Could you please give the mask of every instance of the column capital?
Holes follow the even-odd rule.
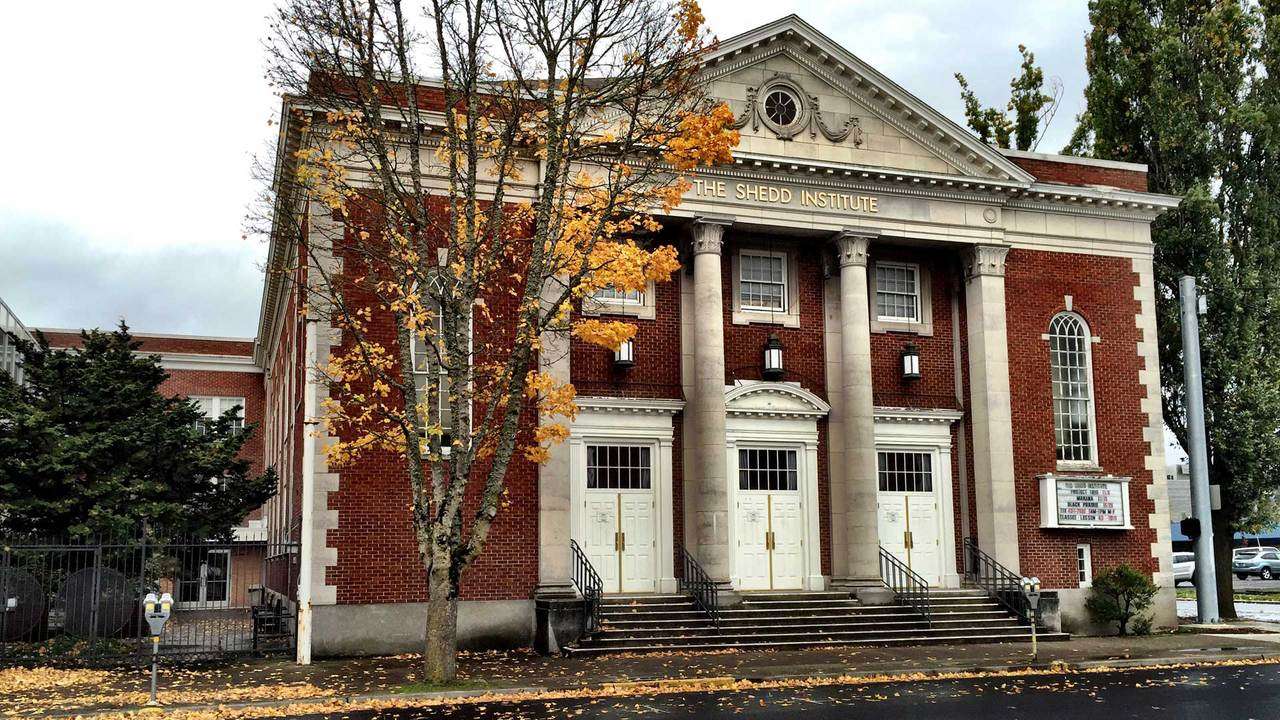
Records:
[[[834,237],[840,267],[853,265],[866,267],[870,243],[877,237],[878,233],[871,231],[852,229],[845,229],[838,232]]]
[[[1009,250],[1009,246],[987,245],[975,245],[966,249],[963,253],[966,280],[981,276],[987,276],[1004,277],[1006,268],[1005,261]]]
[[[720,254],[722,249],[724,232],[733,222],[731,218],[725,218],[710,216],[700,216],[695,218],[691,227],[692,231],[692,247],[694,256],[709,253]]]

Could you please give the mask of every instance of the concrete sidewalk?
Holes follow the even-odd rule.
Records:
[[[885,648],[847,647],[802,650],[624,655],[582,658],[547,658],[528,652],[465,653],[461,658],[458,686],[450,689],[422,686],[417,655],[321,661],[306,667],[282,660],[254,660],[201,669],[161,669],[161,703],[169,707],[293,702],[308,699],[360,699],[451,694],[491,694],[495,692],[533,692],[605,687],[618,683],[684,681],[720,679],[751,680],[1009,670],[1032,666],[1029,644],[976,644],[970,645]],[[1280,663],[1280,634],[1274,625],[1241,624],[1135,638],[1079,638],[1064,642],[1042,644],[1036,666],[1081,669],[1089,667],[1192,663],[1234,659],[1274,659]],[[147,670],[45,670],[0,670],[0,713],[5,717],[68,716],[138,707],[145,702],[149,676]]]

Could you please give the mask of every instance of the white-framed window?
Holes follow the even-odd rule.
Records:
[[[798,452],[792,449],[738,448],[739,490],[794,491],[798,489]]]
[[[788,278],[787,257],[785,253],[743,250],[739,255],[739,305],[742,310],[786,313],[787,309],[788,295]]]
[[[194,401],[202,415],[208,420],[214,420],[220,417],[224,413],[233,408],[239,408],[232,428],[238,432],[244,428],[244,413],[245,399],[241,397],[207,396],[190,396],[189,400]],[[205,422],[200,422],[198,426],[203,433],[206,427]]]
[[[902,323],[917,323],[922,321],[921,303],[921,274],[919,264],[879,261],[874,264],[875,302],[877,320],[881,322]]]
[[[1076,547],[1076,562],[1079,587],[1090,587],[1092,582],[1092,571],[1091,548],[1090,544],[1078,544]]]
[[[645,293],[642,291],[623,291],[611,286],[607,286],[597,290],[593,295],[594,299],[604,304],[642,306],[645,304]]]
[[[908,451],[877,451],[877,473],[879,490],[886,492],[924,492],[931,493],[933,489],[932,453]]]
[[[1073,466],[1097,466],[1097,458],[1091,359],[1091,338],[1087,325],[1082,317],[1072,312],[1063,312],[1054,316],[1050,323],[1047,339],[1049,343],[1051,374],[1051,387],[1057,459],[1060,465]]]
[[[427,391],[430,376],[431,354],[432,350],[429,345],[427,340],[415,334],[411,344],[411,354],[413,366],[414,383],[420,399]],[[438,400],[439,420],[446,439],[452,436],[452,415],[449,404],[450,385],[447,370],[438,366],[437,371],[440,379]]]
[[[651,447],[641,445],[600,445],[592,444],[586,446],[587,460],[587,489],[647,490],[651,488],[652,480]]]

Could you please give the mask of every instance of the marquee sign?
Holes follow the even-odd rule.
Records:
[[[1128,490],[1129,478],[1112,476],[1061,476],[1049,474],[1039,477],[1041,500],[1041,528],[1054,528],[1130,529]]]

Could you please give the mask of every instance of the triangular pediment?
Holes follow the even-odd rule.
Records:
[[[949,175],[985,180],[1032,182],[1030,175],[993,149],[794,15],[721,42],[706,56],[703,71],[712,95],[727,102],[734,111],[743,138],[737,152],[755,157],[783,158],[938,175]]]

